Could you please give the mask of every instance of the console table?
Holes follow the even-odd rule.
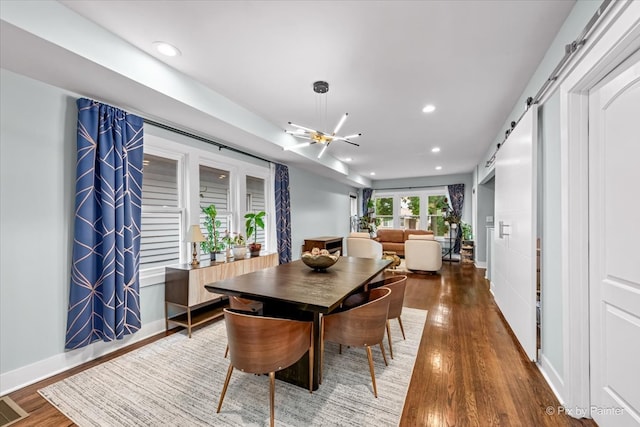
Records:
[[[315,247],[321,249],[325,249],[332,253],[339,251],[343,253],[342,249],[342,245],[343,237],[336,237],[324,236],[315,238],[305,239],[304,242],[303,251],[311,251]]]
[[[279,261],[277,252],[257,257],[240,259],[227,262],[200,261],[200,265],[182,264],[165,267],[165,326],[168,331],[170,321],[187,328],[189,339],[193,327],[223,315],[222,309],[226,306],[226,295],[211,293],[205,289],[204,285],[260,270],[278,265]],[[169,318],[168,309],[170,305],[185,309],[187,312]]]

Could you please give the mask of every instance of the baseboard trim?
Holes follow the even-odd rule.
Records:
[[[545,380],[548,384],[561,405],[563,406],[565,405],[565,401],[563,397],[564,383],[561,377],[549,361],[544,354],[541,354],[539,360],[541,362],[537,364],[539,370],[542,374]]]
[[[159,319],[145,325],[136,333],[114,342],[96,342],[80,349],[64,352],[20,368],[0,374],[0,395],[7,394],[77,366],[108,354],[165,331],[165,319]]]
[[[487,263],[485,262],[479,261],[475,261],[475,264],[476,268],[482,269],[486,269],[487,267]]]

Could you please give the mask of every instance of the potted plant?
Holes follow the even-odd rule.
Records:
[[[261,248],[261,244],[257,242],[257,233],[258,229],[264,229],[264,221],[265,211],[261,211],[256,213],[248,213],[245,215],[246,223],[245,222],[247,239],[249,239],[254,235],[254,242],[249,244],[249,250],[252,256],[250,257],[259,256]]]
[[[245,258],[247,250],[245,238],[242,234],[238,233],[232,240],[233,249],[233,255],[235,259],[241,259]]]
[[[217,211],[216,206],[212,204],[206,207],[201,207],[202,212],[206,215],[204,222],[207,233],[206,240],[200,244],[203,252],[210,252],[212,261],[224,261],[224,255],[223,251],[225,247],[224,243],[220,235],[219,229],[221,226],[221,222],[216,219]]]

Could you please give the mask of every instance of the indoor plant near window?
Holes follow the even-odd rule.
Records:
[[[264,221],[265,211],[261,211],[256,213],[248,213],[245,215],[246,223],[245,222],[247,239],[249,239],[254,236],[253,243],[249,243],[249,250],[251,254],[251,257],[259,256],[261,248],[261,244],[257,242],[257,233],[258,229],[264,229]]]
[[[217,213],[216,206],[212,204],[206,207],[201,207],[202,212],[206,215],[205,217],[204,224],[207,231],[206,241],[202,242],[201,245],[203,252],[210,252],[212,261],[225,261],[225,256],[223,252],[225,247],[224,243],[220,236],[219,228],[221,227],[221,222],[216,219]]]
[[[461,220],[460,225],[460,226],[462,230],[462,237],[463,241],[471,241],[473,238],[472,229],[471,225]]]
[[[245,258],[247,251],[246,242],[244,236],[239,233],[232,239],[233,251],[233,255],[235,259],[241,259]]]

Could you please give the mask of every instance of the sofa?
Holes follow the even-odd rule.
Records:
[[[377,237],[374,239],[382,244],[383,251],[393,251],[399,256],[405,256],[405,242],[409,239],[409,235],[433,235],[433,231],[428,230],[406,229],[377,229]]]

